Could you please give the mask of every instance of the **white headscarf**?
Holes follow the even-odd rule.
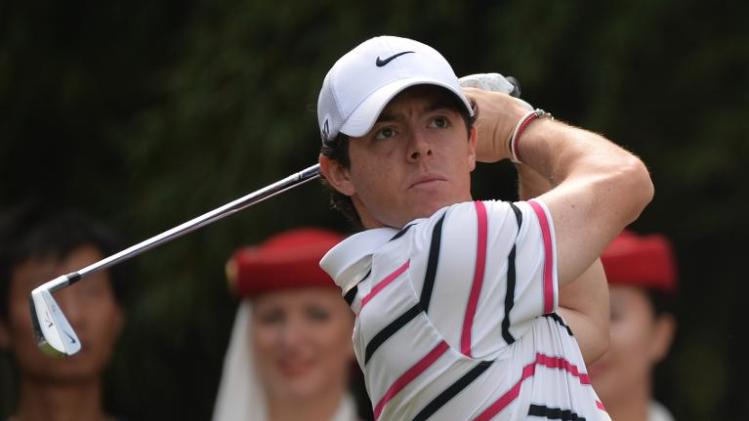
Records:
[[[252,312],[250,300],[244,299],[239,305],[227,351],[225,355],[223,370],[213,414],[213,421],[267,421],[268,417],[265,396],[262,388],[258,381],[255,366],[253,348],[251,344],[250,331]],[[355,402],[351,396],[347,394],[342,400],[336,413],[330,421],[353,421],[358,419]]]
[[[674,421],[674,419],[670,412],[661,404],[654,400],[650,402],[649,409],[648,421]]]

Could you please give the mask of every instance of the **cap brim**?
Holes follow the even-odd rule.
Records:
[[[368,133],[374,125],[382,111],[391,100],[398,94],[407,88],[417,85],[434,85],[447,89],[458,97],[466,108],[470,115],[474,115],[469,101],[460,89],[435,79],[425,78],[406,78],[393,82],[382,87],[372,94],[355,109],[341,127],[340,132],[351,137],[361,137]]]

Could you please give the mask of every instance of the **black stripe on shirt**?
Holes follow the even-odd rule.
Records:
[[[389,241],[393,241],[396,240],[405,234],[413,225],[414,224],[408,224],[392,237]]]
[[[564,410],[557,408],[552,408],[545,406],[531,404],[527,415],[546,418],[551,420],[574,421],[585,421],[585,418],[578,415],[574,412],[570,410]]]
[[[421,306],[417,303],[403,314],[394,320],[374,336],[371,341],[367,344],[365,352],[365,364],[367,364],[376,350],[390,337],[402,327],[404,326],[418,315],[422,311]]]
[[[444,212],[433,229],[426,273],[419,303],[413,306],[403,314],[390,323],[373,337],[371,341],[367,344],[365,352],[365,364],[369,361],[374,353],[383,343],[414,318],[422,311],[426,312],[430,301],[435,279],[440,250],[442,227],[445,216]],[[412,225],[409,225],[400,232],[407,230]],[[392,239],[396,238],[403,234],[399,233]]]
[[[514,306],[514,299],[516,283],[516,268],[515,264],[516,250],[516,242],[515,242],[508,256],[508,262],[506,290],[504,309],[504,317],[501,324],[502,335],[504,340],[508,345],[515,342],[515,337],[509,332],[510,322],[510,315],[511,311]],[[522,224],[522,213],[514,204],[510,203],[509,204],[515,215],[518,227],[518,235]]]
[[[441,246],[442,228],[445,217],[445,213],[444,212],[433,228],[427,266],[426,272],[421,293],[420,302],[425,312],[428,312],[439,260],[440,250]]]
[[[504,307],[504,317],[501,324],[501,330],[502,336],[506,343],[509,345],[515,342],[515,337],[509,332],[510,322],[510,315],[511,311],[514,306],[514,298],[516,282],[515,261],[516,248],[514,244],[508,256],[507,282],[506,287],[506,293]]]
[[[355,298],[358,291],[358,284],[365,280],[370,276],[371,272],[371,267],[369,270],[359,282],[344,295],[344,300],[349,304],[347,305],[351,306]]]
[[[348,305],[351,306],[353,302],[358,291],[358,285],[356,285],[348,291],[344,296],[344,298]]]
[[[509,203],[509,204],[514,213],[516,217],[518,228],[518,234],[519,236],[519,232],[522,225],[522,213],[517,206],[510,202]]]
[[[493,361],[482,361],[474,367],[436,397],[419,412],[413,419],[415,421],[426,420],[441,408],[454,397],[467,387],[477,378],[490,367]]]
[[[564,327],[570,336],[574,336],[574,335],[571,329],[558,314],[554,313],[550,313],[543,316],[549,318],[550,318],[563,327]]]

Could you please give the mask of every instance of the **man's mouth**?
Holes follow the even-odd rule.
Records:
[[[428,187],[440,183],[447,181],[445,178],[440,176],[434,175],[423,176],[418,178],[415,182],[410,185],[409,188],[415,188]]]

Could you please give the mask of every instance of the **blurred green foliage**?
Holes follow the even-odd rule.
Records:
[[[680,260],[679,336],[671,357],[658,371],[657,394],[681,420],[748,419],[749,409],[744,395],[748,364],[739,347],[740,331],[746,332],[741,261],[745,259],[749,189],[744,181],[749,144],[749,32],[746,23],[749,2],[649,0],[599,2],[489,1],[382,1],[362,3],[328,0],[305,2],[274,0],[53,2],[43,1],[0,2],[0,203],[4,206],[35,196],[55,206],[77,206],[108,220],[133,244],[315,162],[319,146],[314,109],[321,80],[335,59],[362,40],[383,33],[413,37],[433,45],[451,61],[458,74],[495,71],[519,77],[525,98],[562,119],[600,132],[642,156],[651,169],[657,190],[655,201],[633,228],[645,232],[662,231],[674,240]],[[275,231],[309,223],[348,231],[345,221],[329,209],[323,189],[314,182],[135,259],[134,300],[127,305],[129,323],[108,376],[108,403],[115,411],[139,419],[209,419],[236,302],[227,292],[222,264],[237,246],[256,242]],[[502,164],[478,168],[475,180],[475,196],[513,198],[513,170]],[[8,413],[13,397],[11,372],[6,358],[0,365],[0,415]]]

